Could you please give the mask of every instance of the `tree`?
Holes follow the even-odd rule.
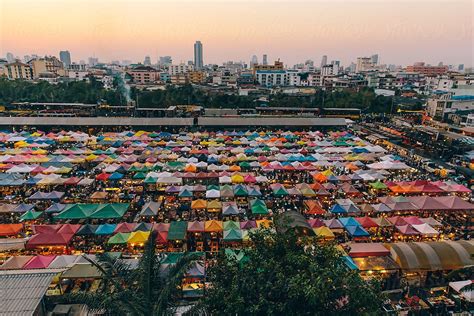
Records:
[[[296,315],[375,314],[379,311],[382,301],[378,282],[374,281],[367,282],[361,279],[358,273],[347,268],[339,251],[332,245],[315,244],[311,239],[298,237],[293,230],[288,230],[284,233],[275,233],[269,230],[251,233],[252,247],[244,251],[248,260],[244,264],[224,255],[217,258],[217,263],[208,269],[207,278],[211,285],[207,290],[205,296],[188,314],[253,315]]]
[[[100,289],[93,293],[78,293],[66,295],[65,300],[70,303],[79,303],[86,304],[92,310],[104,312],[108,315],[134,315],[138,316],[161,315],[167,315],[172,313],[180,293],[179,286],[192,261],[196,259],[195,255],[186,252],[173,266],[165,266],[162,259],[156,255],[156,233],[151,233],[147,242],[142,256],[136,269],[132,269],[120,260],[105,253],[98,256],[98,261],[94,261],[85,257],[88,261],[98,269],[103,276]]]

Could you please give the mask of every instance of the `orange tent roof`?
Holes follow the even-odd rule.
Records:
[[[223,223],[224,222],[215,220],[205,221],[205,232],[219,232],[223,231]]]
[[[207,201],[202,199],[200,199],[192,201],[191,206],[192,209],[203,209],[207,208]]]
[[[0,224],[0,236],[10,236],[17,235],[23,228],[23,224]]]

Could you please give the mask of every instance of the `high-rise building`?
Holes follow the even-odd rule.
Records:
[[[98,58],[94,57],[90,57],[89,56],[88,61],[89,66],[93,67],[94,66],[98,64],[99,62]]]
[[[378,54],[375,54],[371,56],[371,61],[374,66],[377,65],[378,65],[379,59],[379,58]]]
[[[201,42],[200,41],[196,41],[194,45],[194,63],[195,69],[197,69],[198,70],[203,68],[203,46]]]
[[[357,60],[356,68],[356,72],[363,72],[373,70],[375,65],[372,61],[372,58],[370,57],[358,57]]]
[[[169,67],[172,63],[172,57],[170,56],[160,56],[159,59],[159,65],[162,67]]]
[[[144,63],[142,63],[146,66],[151,66],[151,60],[150,56],[145,56]]]
[[[253,68],[253,66],[258,64],[258,59],[256,55],[253,55],[250,62],[250,68]]]
[[[321,61],[321,68],[327,64],[327,55],[323,55]]]
[[[460,72],[464,71],[464,64],[459,64],[458,67],[458,71],[462,71]]]
[[[262,64],[264,65],[268,65],[267,54],[263,54],[262,60]]]
[[[15,58],[13,54],[9,52],[6,54],[6,58],[9,63],[11,63],[15,61]]]
[[[59,55],[60,57],[60,61],[63,62],[65,67],[68,68],[71,63],[71,59],[70,52],[66,50],[67,51],[60,51]]]

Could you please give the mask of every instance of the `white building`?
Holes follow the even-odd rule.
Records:
[[[256,73],[256,79],[258,83],[262,86],[268,87],[281,86],[288,86],[289,84],[289,77],[286,70],[257,70]]]
[[[195,68],[191,65],[190,65],[183,63],[181,63],[177,65],[170,65],[168,71],[170,75],[184,74],[189,72],[193,70]]]
[[[321,75],[323,76],[327,76],[338,75],[339,73],[339,64],[335,63],[334,64],[330,64],[322,66],[321,69]]]

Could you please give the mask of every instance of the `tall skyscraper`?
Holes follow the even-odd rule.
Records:
[[[13,54],[9,52],[6,54],[6,58],[9,63],[11,63],[15,61],[15,58]]]
[[[327,55],[323,55],[321,61],[321,68],[327,64]]]
[[[89,57],[88,60],[88,65],[92,67],[98,64],[99,62],[98,58],[94,57]]]
[[[172,57],[170,56],[163,56],[159,57],[159,62],[160,66],[165,67],[167,67],[171,65],[172,63]]]
[[[196,41],[194,45],[194,65],[196,69],[202,69],[203,67],[203,46],[201,42],[200,41]]]
[[[375,67],[376,64],[377,66],[378,64],[378,58],[379,58],[378,54],[375,54],[371,56],[371,60]]]
[[[250,67],[253,68],[253,66],[258,64],[258,59],[256,55],[253,55],[250,62]]]
[[[263,54],[262,63],[264,65],[268,65],[267,54]]]
[[[144,63],[142,63],[146,66],[151,66],[151,60],[150,56],[145,56]]]
[[[66,50],[67,51],[60,51],[59,56],[61,61],[62,61],[66,68],[70,66],[71,64],[71,59],[70,52]]]

